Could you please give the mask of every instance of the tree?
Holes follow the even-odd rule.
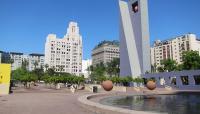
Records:
[[[156,68],[157,66],[155,62],[154,65],[151,65],[151,71],[152,73],[156,72]]]
[[[9,59],[8,63],[13,64],[14,63],[14,59]]]
[[[44,72],[42,68],[36,68],[35,71],[34,69],[32,73],[36,75],[39,81],[41,80],[42,76],[44,76]]]
[[[91,65],[87,68],[87,71],[91,71],[90,72],[94,71],[94,67],[95,66]]]
[[[196,51],[187,51],[183,52],[183,59],[182,57],[183,63],[183,69],[187,70],[191,70],[200,69],[200,57],[198,52]]]
[[[103,63],[99,63],[101,64],[97,64],[94,68],[93,66],[93,70],[90,76],[91,80],[94,81],[100,81],[102,76],[103,78],[105,74],[105,69],[106,69]]]
[[[158,72],[164,72],[165,71],[163,67],[159,66],[157,69]]]
[[[36,61],[32,64],[34,65],[34,68],[35,70],[38,65],[38,61]]]
[[[49,69],[45,72],[50,76],[53,76],[55,73],[55,68],[47,68]]]
[[[46,84],[50,84],[51,83],[50,78],[50,76],[46,74],[42,77],[42,79]]]
[[[119,78],[120,68],[120,59],[119,58],[115,58],[110,62],[112,62],[114,70],[115,77],[116,76],[118,76]]]
[[[121,83],[120,82],[120,77],[116,76],[112,77],[109,79],[115,84]]]
[[[37,79],[37,77],[34,73],[28,72],[26,69],[20,68],[17,69],[12,72],[12,79],[19,81],[25,85],[23,86],[27,88],[28,87],[30,88],[30,83],[29,86],[28,86],[28,82],[34,81],[34,83]]]
[[[133,81],[133,78],[131,76],[127,76],[127,77],[120,78],[121,83],[122,82],[124,86],[129,86],[129,83]]]
[[[168,71],[169,72],[177,70],[177,65],[176,61],[175,61],[171,59],[166,59],[161,61],[161,66],[160,66],[157,68],[158,72],[163,72]]]
[[[106,70],[107,74],[109,74],[111,78],[113,76],[111,75],[119,76],[120,69],[119,66],[120,61],[119,58],[114,58],[114,59],[107,63],[106,66]]]
[[[27,68],[29,64],[28,60],[27,59],[23,59],[25,60],[22,60],[22,67],[23,69],[27,69]]]
[[[138,77],[136,78],[135,79],[134,77],[133,82],[137,83],[137,85],[138,87],[140,83],[144,83],[144,80],[142,78]]]
[[[45,71],[47,71],[49,67],[48,63],[47,65],[46,63],[45,65],[44,68],[45,66]]]
[[[177,64],[175,60],[170,59],[166,59],[161,61],[161,65],[163,65],[163,69],[166,71],[170,71],[169,72],[171,71],[175,71],[176,69]]]
[[[79,85],[86,80],[84,78],[83,76],[77,76],[67,73],[63,73],[61,74],[58,75],[58,74],[51,76],[50,76],[47,74],[44,75],[44,77],[42,77],[42,80],[47,84],[51,84],[49,85],[54,84],[55,87],[58,83],[60,83],[67,84],[65,83],[72,84],[77,84]]]
[[[179,71],[183,70],[183,64],[178,64],[176,70]]]
[[[19,68],[17,69],[13,71],[12,71],[11,75],[13,80],[21,81],[21,77],[25,75],[27,75],[28,71],[25,69]]]
[[[108,73],[110,77],[112,77],[114,70],[113,65],[112,67],[112,62],[108,62],[106,68],[107,75]]]
[[[59,65],[58,67],[60,72],[62,72],[64,68],[64,66],[63,65]]]

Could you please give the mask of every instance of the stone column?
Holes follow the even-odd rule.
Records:
[[[164,76],[165,84],[166,85],[170,86],[171,85],[170,81],[169,76],[165,77]]]
[[[176,85],[179,87],[183,85],[182,83],[181,76],[176,76]]]
[[[155,77],[156,83],[157,86],[161,86],[159,77]]]
[[[189,75],[188,77],[189,83],[189,85],[195,85],[194,75],[193,77],[193,75]]]

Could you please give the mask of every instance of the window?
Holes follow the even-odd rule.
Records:
[[[188,76],[181,76],[181,80],[183,85],[189,85],[189,83]]]
[[[200,85],[200,75],[195,75],[194,77],[195,83],[196,85]]]
[[[75,26],[72,26],[72,32],[75,32]]]
[[[132,4],[132,10],[134,13],[138,12],[138,8],[139,10],[138,5],[138,1],[136,1],[136,2]]]

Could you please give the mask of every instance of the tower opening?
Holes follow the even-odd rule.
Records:
[[[139,8],[138,7],[138,1],[136,1],[136,2],[132,4],[132,10],[134,13],[138,12]]]

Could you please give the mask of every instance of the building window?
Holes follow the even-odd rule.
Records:
[[[134,13],[138,12],[139,7],[138,6],[138,1],[136,1],[136,2],[132,4],[132,10]]]
[[[195,83],[196,85],[200,85],[200,75],[195,75],[194,77]]]
[[[188,76],[181,76],[181,80],[183,85],[189,85],[189,83]]]

